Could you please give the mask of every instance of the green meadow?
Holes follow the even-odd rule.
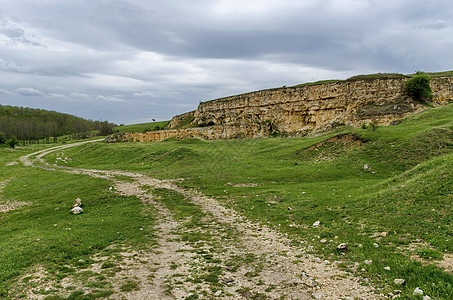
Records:
[[[328,259],[340,261],[342,266],[350,272],[368,277],[386,292],[396,289],[403,290],[403,297],[410,298],[415,287],[421,287],[429,296],[441,299],[453,299],[453,276],[438,266],[444,255],[453,253],[453,193],[453,104],[430,110],[408,118],[398,125],[385,127],[364,126],[360,128],[344,127],[320,136],[295,138],[279,138],[214,141],[202,141],[197,139],[173,140],[155,143],[92,144],[66,150],[64,154],[72,159],[66,165],[89,168],[130,170],[145,173],[152,177],[163,179],[181,178],[183,187],[196,189],[239,211],[252,220],[273,226],[290,235],[296,241],[307,241],[313,252]],[[342,242],[349,243],[349,252],[339,253],[335,247]],[[406,286],[396,286],[393,282],[396,277],[406,279]],[[321,227],[311,226],[316,221],[320,221]],[[371,265],[364,264],[364,260],[373,260]],[[52,163],[56,158],[49,155],[48,159]]]
[[[291,237],[294,243],[308,243],[310,251],[326,260],[339,261],[341,267],[355,275],[366,277],[385,294],[401,289],[401,299],[419,299],[411,293],[417,286],[434,299],[453,299],[453,275],[443,269],[443,258],[453,254],[453,103],[409,117],[398,125],[385,127],[365,126],[361,128],[342,127],[322,135],[310,137],[203,141],[196,139],[179,140],[171,139],[156,143],[87,144],[50,154],[44,158],[54,164],[59,156],[67,157],[66,163],[58,159],[58,164],[66,166],[110,170],[129,170],[160,179],[181,179],[178,184],[216,198],[225,206],[233,208],[252,220],[275,228]],[[120,196],[110,191],[108,181],[85,176],[55,172],[19,165],[5,166],[10,161],[33,151],[29,147],[15,150],[0,147],[0,182],[5,183],[0,195],[0,203],[21,202],[27,203],[15,210],[0,214],[0,296],[6,296],[26,269],[38,265],[46,267],[62,278],[75,271],[80,261],[89,263],[89,257],[116,244],[128,247],[139,247],[153,242],[153,218],[137,198]],[[164,201],[176,212],[199,211],[174,195],[166,197],[162,191]],[[90,214],[75,216],[68,214],[72,203],[77,197],[81,198]],[[336,248],[339,243],[348,243],[348,252],[339,252]],[[395,278],[406,279],[406,284],[401,286],[394,283]],[[105,293],[94,297],[109,296],[107,287]],[[319,220],[320,227],[312,226]]]

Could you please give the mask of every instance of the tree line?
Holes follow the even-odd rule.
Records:
[[[96,121],[88,120],[68,114],[60,113],[53,111],[23,107],[9,106],[0,105],[0,143],[4,143],[14,137],[23,144],[39,143],[40,139],[46,142],[57,142],[57,137],[63,136],[67,136],[71,139],[76,139],[85,138],[96,135],[107,135],[112,133],[115,124],[104,121]]]

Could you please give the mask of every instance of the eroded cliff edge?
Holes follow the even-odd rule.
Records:
[[[387,125],[410,114],[426,109],[426,105],[411,99],[404,88],[405,78],[397,79],[384,79],[343,81],[313,85],[280,88],[260,91],[218,99],[200,103],[196,111],[190,112],[174,117],[168,125],[168,130],[123,135],[115,138],[125,141],[160,141],[171,137],[182,138],[194,137],[205,139],[221,139],[261,137],[278,134],[283,135],[302,135],[315,131],[344,124],[357,127],[364,123],[369,123],[373,122],[379,125]],[[437,106],[446,104],[453,100],[453,77],[436,77],[431,80],[431,86],[434,96],[431,104]]]

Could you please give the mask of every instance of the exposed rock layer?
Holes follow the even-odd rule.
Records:
[[[354,126],[373,122],[379,125],[388,125],[393,121],[424,109],[424,105],[415,101],[408,96],[404,88],[405,79],[378,79],[374,80],[346,81],[307,86],[273,89],[248,93],[200,103],[196,111],[174,117],[168,125],[169,130],[118,135],[109,141],[161,141],[172,137],[181,138],[221,139],[262,137],[274,134],[299,135],[311,131],[342,124]],[[432,78],[431,85],[434,95],[432,104],[436,106],[446,104],[453,99],[453,77]]]

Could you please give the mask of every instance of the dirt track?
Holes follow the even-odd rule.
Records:
[[[197,192],[181,188],[172,181],[154,179],[138,173],[62,167],[47,164],[41,158],[47,154],[83,144],[101,141],[97,140],[55,147],[30,154],[19,159],[23,164],[53,171],[81,174],[111,180],[113,188],[119,193],[140,198],[145,204],[154,207],[158,214],[158,221],[155,229],[158,236],[158,246],[147,251],[133,252],[134,256],[124,253],[124,260],[128,267],[116,275],[113,281],[115,293],[111,298],[144,299],[183,299],[195,294],[201,299],[221,298],[228,299],[350,299],[346,297],[364,299],[374,299],[379,297],[372,293],[373,287],[359,284],[366,279],[354,277],[340,270],[334,262],[324,261],[308,253],[304,243],[296,245],[284,235],[268,227],[252,223],[236,212],[221,205],[214,199],[205,196]],[[188,220],[176,220],[172,212],[152,191],[157,188],[164,189],[182,194],[185,198],[203,210],[204,216],[199,228],[187,227]],[[118,288],[122,278],[137,278],[141,290],[122,293]],[[202,242],[181,238],[195,234],[203,237]],[[126,176],[130,180],[118,180],[118,176]]]

